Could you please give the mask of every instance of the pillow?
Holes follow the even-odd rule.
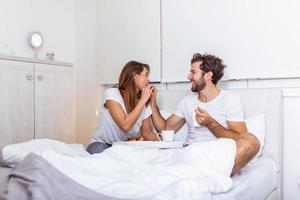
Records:
[[[182,141],[184,143],[186,142],[188,134],[188,128],[186,124],[186,123],[176,132],[175,137],[175,141]],[[160,110],[160,112],[163,118],[166,119],[170,116],[173,114],[163,110]],[[155,128],[153,128],[155,133],[156,133],[156,132]]]
[[[260,147],[259,151],[256,156],[252,159],[250,163],[251,163],[255,162],[258,157],[261,156],[264,145],[265,133],[265,114],[261,114],[259,115],[255,115],[257,116],[250,117],[245,120],[246,122],[248,132],[249,132],[256,136],[260,143]]]

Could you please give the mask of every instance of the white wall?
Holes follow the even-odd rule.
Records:
[[[75,60],[75,55],[76,47],[75,43],[76,31],[76,16],[76,5],[74,0],[0,0],[0,53],[11,53],[16,56],[29,57],[33,57],[33,51],[28,43],[28,36],[33,31],[40,31],[44,37],[44,46],[40,49],[39,56],[41,59],[45,59],[46,52],[54,52],[57,61],[74,62]]]
[[[76,98],[76,126],[77,142],[84,144],[88,144],[90,140],[90,137],[94,132],[96,124],[96,95],[97,59],[97,44],[98,46],[97,37],[97,0],[77,0],[77,23],[76,52]]]

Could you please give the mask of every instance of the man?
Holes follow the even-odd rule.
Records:
[[[174,114],[170,116],[167,120],[163,120],[156,102],[156,90],[152,95],[150,102],[151,108],[153,113],[152,118],[154,125],[159,132],[164,129],[177,131],[185,123],[187,123],[189,129],[188,138],[188,143],[199,142],[218,139],[216,138],[231,138],[236,142],[237,150],[234,167],[233,166],[232,175],[234,175],[254,157],[258,151],[260,146],[259,142],[255,136],[247,132],[242,105],[239,97],[228,92],[220,89],[217,86],[218,81],[223,77],[225,66],[220,58],[206,54],[202,55],[198,53],[193,56],[191,60],[191,66],[188,78],[192,85],[191,90],[197,94],[193,95],[188,95],[180,102]]]

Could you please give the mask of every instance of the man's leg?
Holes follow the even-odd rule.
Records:
[[[258,153],[260,146],[260,144],[258,140],[255,136],[250,133],[241,133],[237,139],[236,140],[237,150],[234,167],[233,168],[231,176],[235,175],[239,170],[243,167]]]

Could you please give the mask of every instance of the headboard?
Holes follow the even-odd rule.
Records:
[[[265,112],[265,143],[263,151],[263,155],[270,157],[274,160],[279,168],[282,166],[282,144],[283,140],[282,131],[282,91],[279,89],[245,89],[241,90],[231,90],[231,92],[235,93],[241,96],[244,108],[245,116],[246,118],[260,114]]]

